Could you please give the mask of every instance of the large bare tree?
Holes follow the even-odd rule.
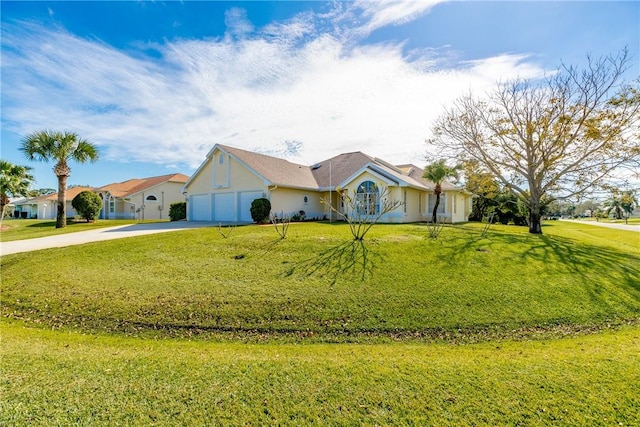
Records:
[[[585,68],[581,70],[574,67],[564,66],[551,75],[539,80],[518,80],[498,84],[496,89],[482,99],[471,94],[459,98],[434,124],[434,138],[427,140],[428,149],[456,159],[477,161],[480,167],[493,174],[527,204],[530,212],[529,229],[530,233],[542,233],[541,220],[544,203],[556,199],[567,199],[590,191],[622,168],[633,168],[637,172],[640,162],[640,100],[639,79],[629,84],[623,82],[623,76],[631,63],[626,49],[617,54],[596,59],[589,57]]]

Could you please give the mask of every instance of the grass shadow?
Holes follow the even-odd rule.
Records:
[[[28,225],[24,228],[55,228],[56,224],[56,221],[49,221],[47,222],[40,222]],[[72,224],[74,222],[68,221],[68,224]]]
[[[382,259],[381,255],[374,252],[362,241],[352,240],[329,248],[321,252],[316,256],[296,263],[286,271],[285,275],[288,276],[298,273],[308,277],[313,276],[331,279],[331,285],[334,285],[340,277],[350,274],[358,278],[362,281],[373,276],[377,261]]]
[[[614,247],[607,247],[583,242],[576,238],[545,234],[540,235],[507,233],[500,230],[492,230],[484,236],[477,229],[460,227],[465,233],[448,240],[448,256],[451,261],[455,262],[457,257],[474,250],[481,252],[493,252],[492,245],[511,245],[522,248],[509,254],[513,262],[525,265],[530,261],[542,263],[548,271],[560,275],[570,275],[576,287],[580,285],[593,301],[610,306],[621,305],[636,311],[640,300],[640,256]],[[615,278],[615,286],[610,286],[611,280],[600,280],[600,277]]]

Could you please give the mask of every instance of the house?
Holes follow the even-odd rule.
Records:
[[[51,193],[51,194],[39,196],[34,198],[20,200],[15,202],[15,206],[13,214],[16,218],[41,219],[55,219],[57,215],[58,197],[58,193]],[[94,191],[94,188],[84,186],[68,187],[66,193],[66,217],[73,217],[77,215],[76,211],[72,206],[72,201],[74,197],[83,191]]]
[[[103,199],[103,209],[100,215],[100,219],[136,219],[140,220],[163,219],[168,219],[168,211],[170,204],[178,202],[184,202],[185,199],[181,189],[190,177],[180,173],[171,174],[140,179],[132,179],[122,182],[109,184],[93,190]]]
[[[208,153],[205,160],[185,184],[182,191],[187,195],[187,216],[189,221],[238,222],[251,222],[250,206],[254,199],[263,197],[270,200],[273,213],[295,214],[303,211],[307,218],[324,218],[341,219],[341,215],[332,212],[324,201],[329,202],[343,214],[348,214],[349,207],[342,197],[347,193],[351,198],[355,195],[366,214],[376,214],[380,208],[381,191],[388,190],[388,199],[404,202],[401,206],[384,215],[380,221],[397,223],[430,220],[435,201],[434,184],[422,178],[423,170],[414,165],[395,166],[383,160],[358,152],[344,153],[311,166],[296,164],[283,159],[223,145],[217,144]],[[448,222],[465,222],[471,210],[471,194],[460,187],[444,182],[439,209],[439,217]]]

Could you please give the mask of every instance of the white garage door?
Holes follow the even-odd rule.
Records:
[[[211,221],[210,196],[207,194],[204,195],[192,195],[191,198],[189,218],[193,221]]]
[[[213,200],[214,206],[214,221],[227,222],[231,221],[235,221],[234,210],[234,193],[224,193],[220,194],[214,194]]]
[[[254,200],[263,196],[263,191],[247,191],[239,193],[239,221],[244,222],[252,222],[252,218],[250,212],[251,204]]]

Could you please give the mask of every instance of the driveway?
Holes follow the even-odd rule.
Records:
[[[572,222],[582,224],[597,226],[615,229],[631,231],[640,232],[640,224],[628,224],[608,223],[596,221],[592,221],[570,220],[564,219],[560,221]]]
[[[177,221],[175,222],[166,222],[150,223],[130,224],[99,229],[71,233],[32,239],[4,242],[0,242],[0,256],[18,253],[58,247],[62,247],[87,243],[145,235],[183,230],[197,228],[217,226],[219,223],[203,222],[197,222]]]

